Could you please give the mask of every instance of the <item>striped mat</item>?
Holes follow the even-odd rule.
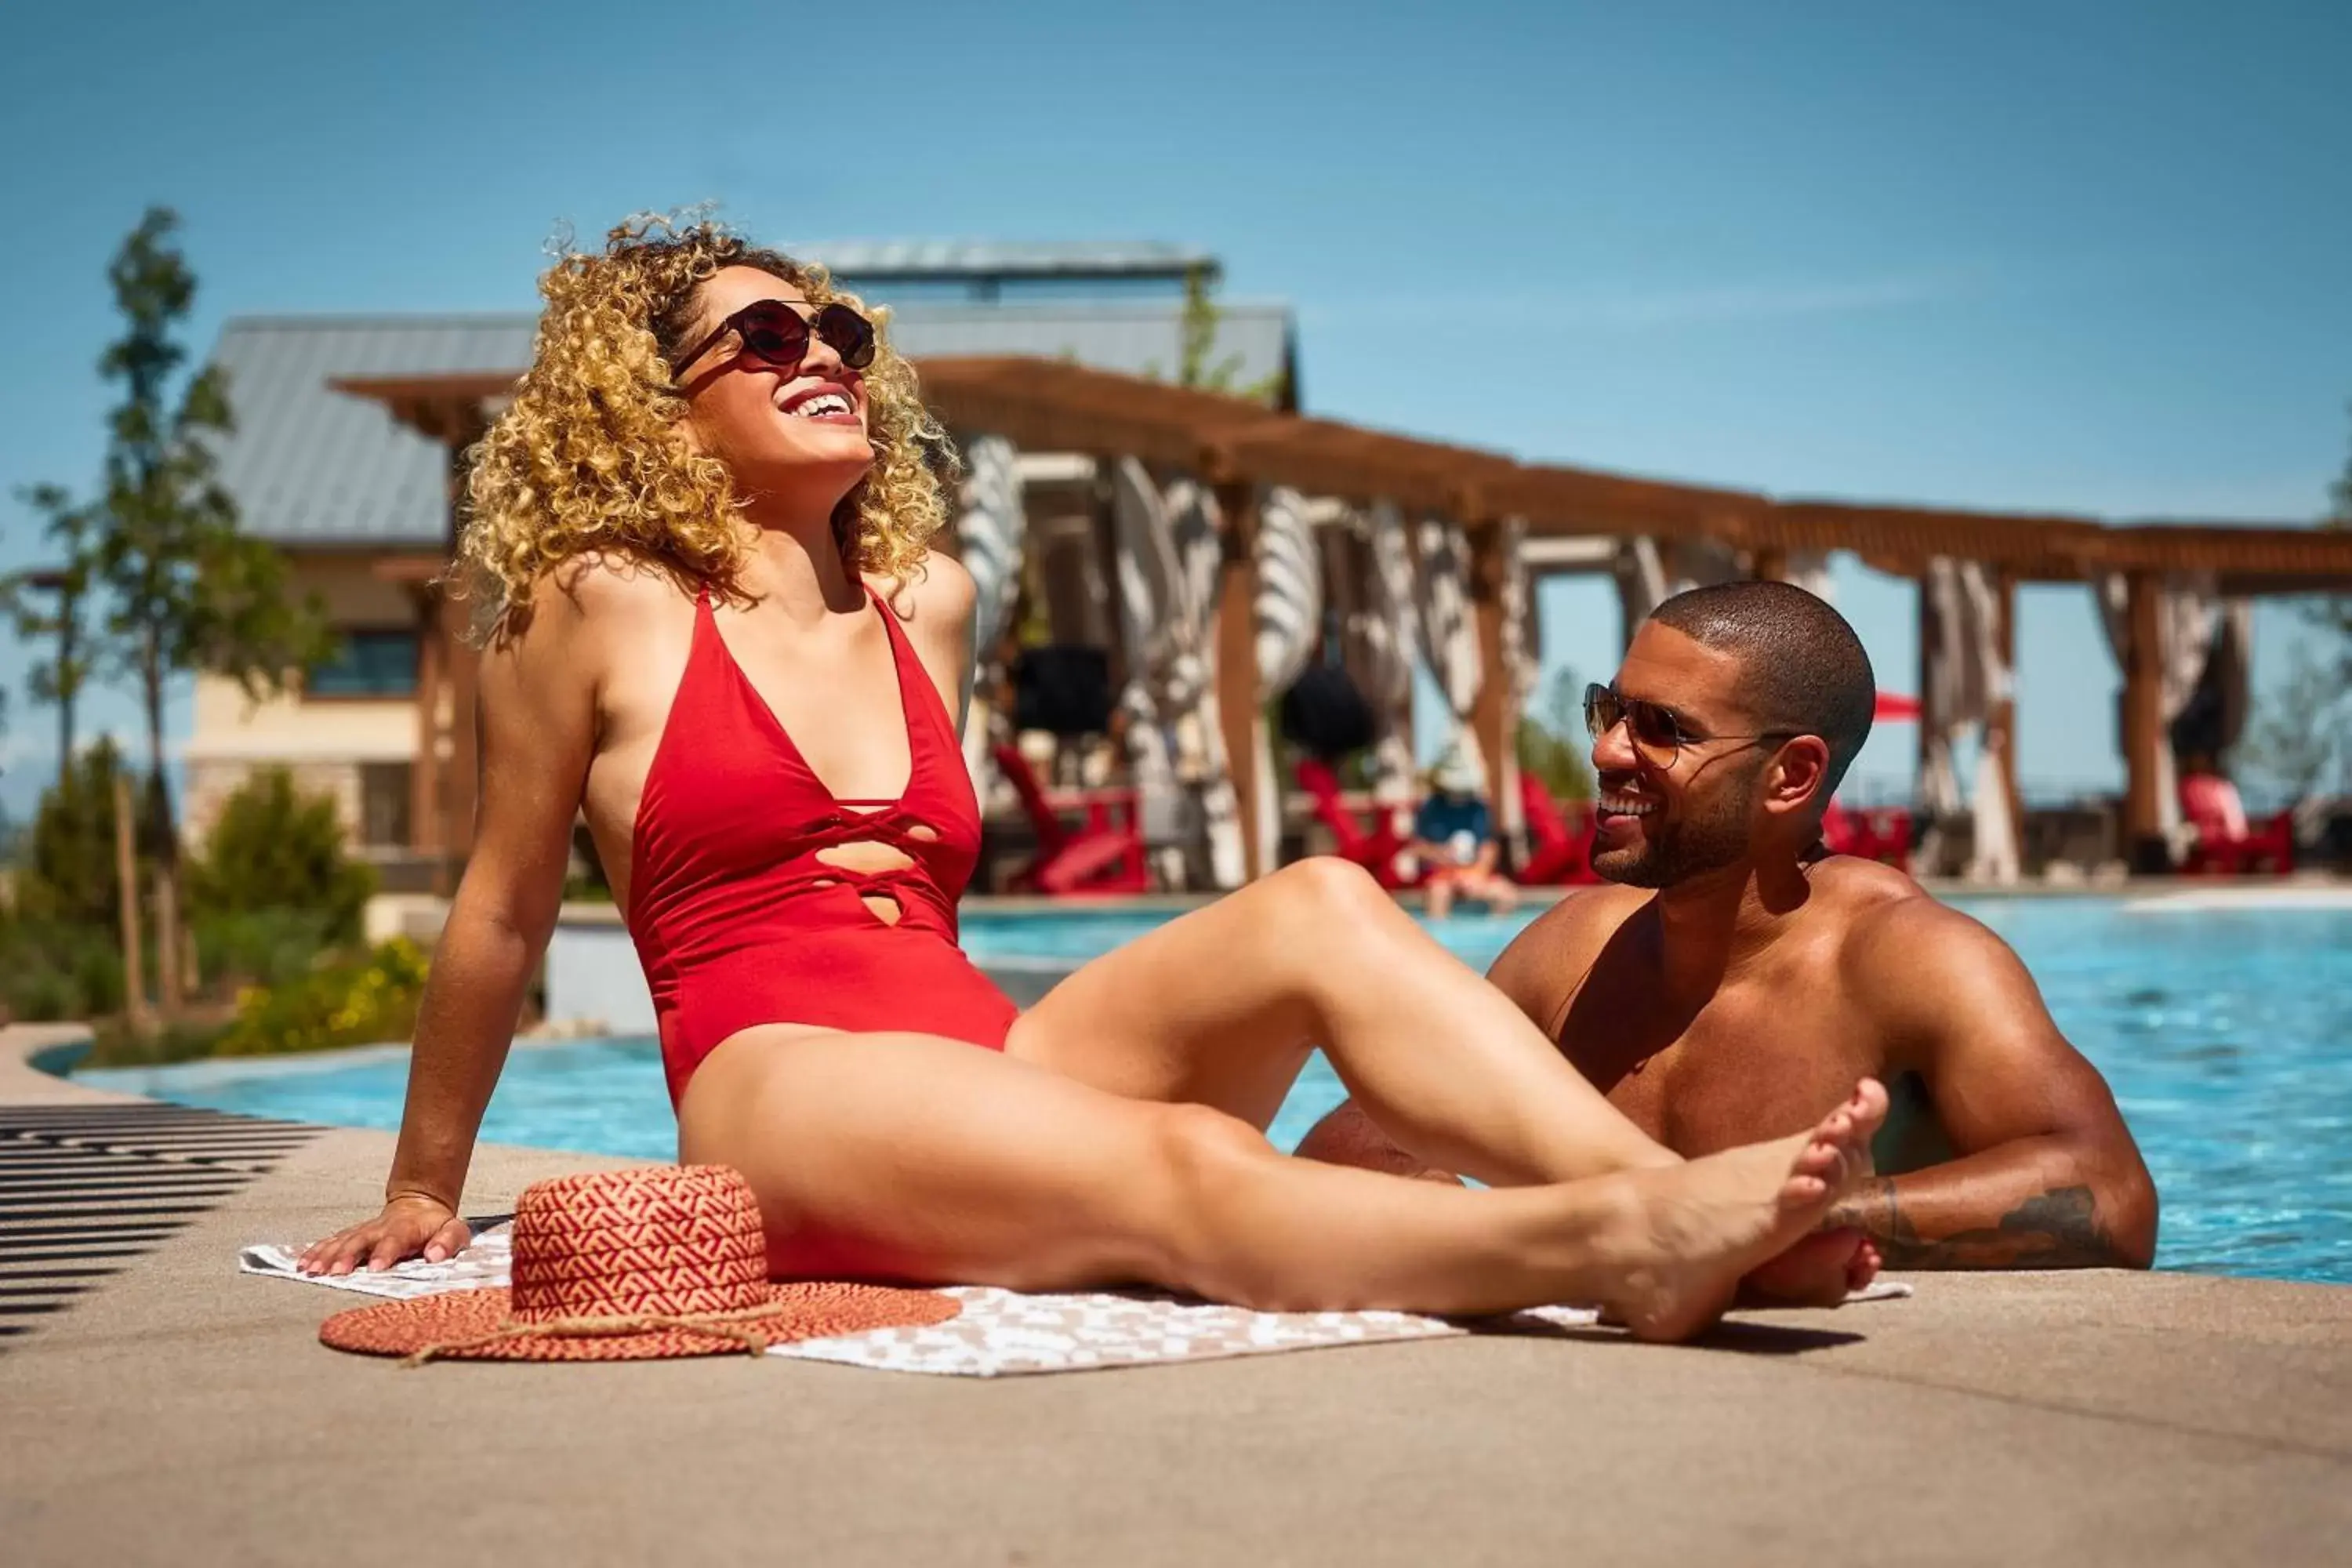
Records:
[[[5,1348],[263,1173],[322,1130],[313,1126],[163,1104],[0,1105],[0,1351]]]

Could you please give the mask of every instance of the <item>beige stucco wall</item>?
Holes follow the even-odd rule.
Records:
[[[209,829],[222,801],[256,766],[287,764],[306,791],[333,795],[347,826],[356,829],[360,819],[360,763],[414,762],[418,727],[415,701],[408,699],[306,699],[298,689],[257,701],[250,700],[234,680],[201,674],[194,682],[192,732],[185,750],[188,797],[184,823],[192,837]],[[418,611],[406,588],[376,578],[372,555],[291,556],[297,589],[320,595],[334,626],[347,629],[414,625]]]

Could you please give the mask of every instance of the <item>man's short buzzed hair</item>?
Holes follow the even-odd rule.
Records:
[[[1870,733],[1875,703],[1874,677],[1862,643],[1847,621],[1825,601],[1800,587],[1780,581],[1748,581],[1702,587],[1668,598],[1649,617],[1706,647],[1736,657],[1741,665],[1741,692],[1759,728],[1817,735],[1828,744],[1830,756],[1821,799],[1825,805]]]

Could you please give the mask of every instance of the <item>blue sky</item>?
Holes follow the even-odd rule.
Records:
[[[93,476],[106,397],[90,366],[110,328],[102,268],[147,201],[177,205],[201,279],[199,348],[230,312],[528,308],[543,239],[562,220],[592,234],[628,210],[710,199],[761,238],[1171,238],[1224,257],[1230,297],[1287,299],[1301,320],[1305,395],[1315,412],[1540,458],[1799,494],[2156,517],[2312,519],[2345,459],[2352,381],[2352,207],[2342,197],[2352,151],[2352,7],[2316,5],[1628,5],[1261,6],[898,5],[852,23],[814,9],[535,5],[15,7],[0,27],[0,186],[17,229],[0,255],[11,375],[0,379],[0,486]],[[2112,669],[2083,592],[2051,587],[2023,599],[2021,772],[2037,789],[2113,781]],[[1849,567],[1838,590],[1891,687],[1913,683],[1909,587]],[[1604,673],[1617,645],[1613,598],[1589,584],[1545,595],[1547,659]],[[43,773],[49,720],[16,701],[0,798],[20,810]],[[1910,734],[1875,738],[1859,773],[1891,785],[1907,772]],[[26,559],[30,518],[0,498],[0,567]],[[2292,625],[2272,613],[2258,637],[2257,679],[2276,673]],[[85,723],[127,723],[128,700],[105,698]],[[25,656],[0,643],[0,685],[18,687]]]

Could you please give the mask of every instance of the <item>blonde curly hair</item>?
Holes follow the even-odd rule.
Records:
[[[458,546],[452,586],[477,598],[475,624],[480,633],[530,602],[535,582],[565,561],[594,552],[635,558],[694,583],[732,594],[743,548],[730,475],[722,460],[696,452],[683,434],[687,407],[670,364],[698,321],[699,286],[726,266],[748,266],[772,274],[819,304],[839,300],[866,312],[877,326],[874,361],[863,371],[874,464],[833,514],[835,536],[851,570],[899,579],[911,574],[947,520],[943,486],[960,470],[944,429],[919,400],[914,368],[889,345],[886,315],[835,287],[824,268],[760,247],[709,221],[640,215],[610,230],[602,254],[566,250],[539,281],[546,303],[536,331],[532,364],[506,409],[470,455],[467,519]]]

